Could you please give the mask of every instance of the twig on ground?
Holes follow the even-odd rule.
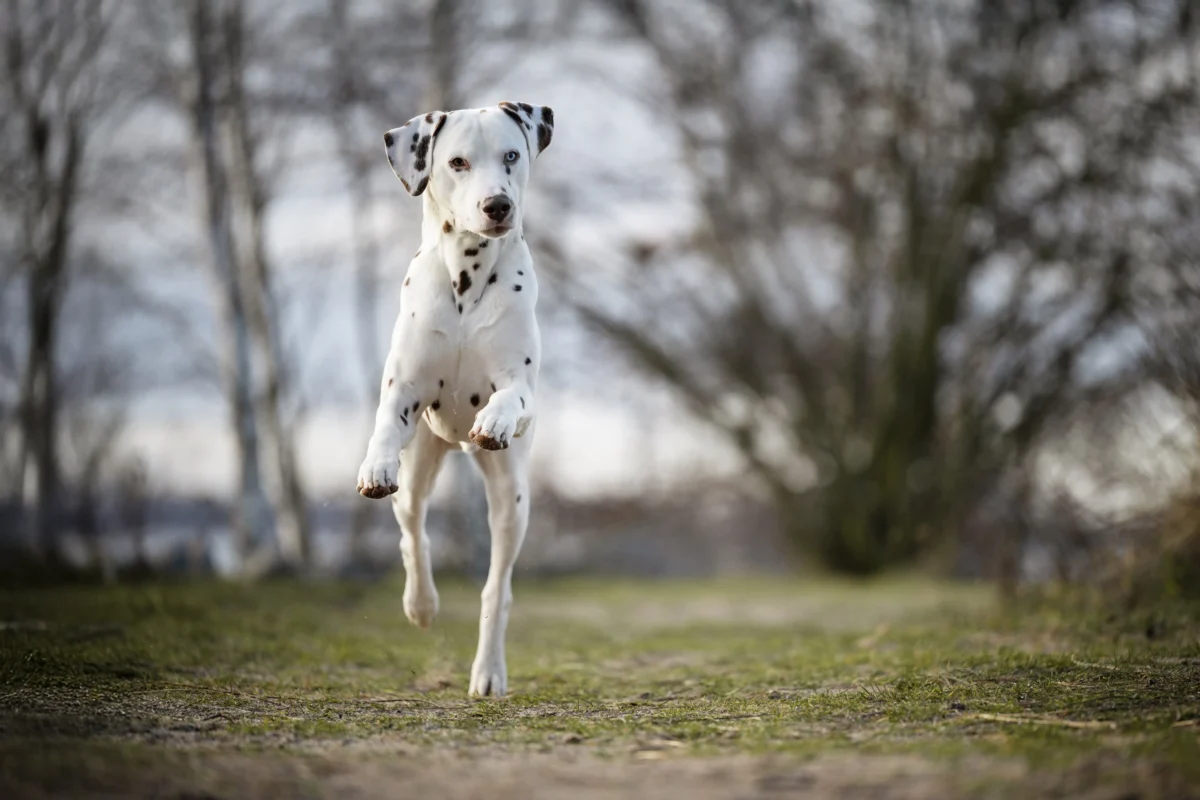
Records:
[[[985,721],[1018,724],[1033,724],[1048,725],[1079,729],[1091,729],[1116,730],[1118,726],[1117,722],[1100,720],[1086,721],[1072,720],[1055,717],[1035,715],[998,714],[986,713],[978,713],[965,715],[961,718]]]

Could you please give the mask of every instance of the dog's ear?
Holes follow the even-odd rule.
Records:
[[[500,108],[521,127],[535,156],[538,155],[548,147],[552,139],[554,124],[554,117],[552,109],[546,106],[534,106],[527,103],[514,103],[505,101],[499,104]]]
[[[410,120],[402,126],[388,131],[383,135],[387,156],[394,172],[411,195],[418,196],[424,192],[427,186],[432,165],[432,152],[435,138],[448,116],[444,111],[434,111]]]

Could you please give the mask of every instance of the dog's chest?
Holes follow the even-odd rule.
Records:
[[[437,375],[436,396],[425,406],[424,419],[434,433],[447,441],[464,442],[480,410],[513,370],[533,368],[530,363],[538,348],[537,342],[525,341],[535,329],[519,317],[532,316],[536,285],[525,246],[501,248],[496,241],[445,242],[438,253],[414,261],[402,295],[402,319],[408,329],[404,338],[416,348],[424,369]]]

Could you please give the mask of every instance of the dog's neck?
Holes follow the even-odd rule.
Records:
[[[491,239],[460,229],[450,213],[441,207],[428,192],[425,197],[424,216],[422,226],[422,249],[432,247],[436,248],[447,271],[449,284],[456,295],[471,303],[476,301],[493,275],[501,256],[510,248],[522,241],[521,225],[517,226],[503,238]]]

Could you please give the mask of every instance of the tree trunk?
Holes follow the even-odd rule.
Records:
[[[373,152],[375,159],[366,159],[349,124],[354,105],[365,101],[359,86],[366,79],[359,73],[346,16],[346,3],[332,0],[329,7],[329,25],[335,53],[331,96],[334,106],[331,117],[347,176],[347,187],[351,200],[351,221],[356,347],[361,367],[366,408],[376,401],[383,359],[378,321],[379,267],[379,250],[376,233],[370,222],[370,207],[373,200],[370,175],[373,164],[382,164],[382,150]],[[367,503],[354,503],[352,509],[349,537],[348,560],[352,566],[368,562],[367,534],[378,507]],[[364,441],[371,435],[374,423],[373,409],[364,420]]]
[[[490,540],[486,503],[483,499],[482,481],[467,458],[455,456],[449,459],[453,497],[446,536],[460,541],[464,572],[479,579],[486,577],[490,555]],[[430,42],[432,57],[430,81],[424,104],[426,110],[453,110],[462,104],[458,92],[458,72],[461,66],[460,29],[463,7],[461,0],[435,0],[430,10]]]
[[[427,110],[452,110],[459,105],[457,73],[460,65],[459,30],[458,22],[461,15],[462,5],[461,0],[434,0],[430,10],[430,36],[431,70],[425,105]]]
[[[29,278],[30,334],[21,402],[22,418],[23,507],[28,541],[42,558],[53,558],[56,532],[55,500],[59,487],[59,473],[56,438],[58,402],[54,372],[54,347],[58,313],[58,303],[54,277],[40,263]]]
[[[25,373],[21,389],[22,435],[23,504],[28,539],[43,559],[55,557],[60,487],[60,473],[57,442],[59,411],[55,350],[62,302],[66,291],[66,267],[71,229],[71,218],[78,188],[78,171],[83,145],[78,119],[72,116],[62,120],[58,134],[64,139],[62,164],[56,172],[50,163],[49,140],[55,133],[38,107],[39,98],[29,98],[25,112],[30,152],[35,160],[35,203],[24,221],[24,260],[31,267],[28,287],[29,339]]]
[[[252,549],[272,541],[272,518],[262,485],[259,455],[260,444],[254,405],[249,329],[244,300],[238,278],[228,180],[220,154],[216,65],[220,60],[219,53],[214,53],[216,29],[209,15],[210,4],[202,0],[194,0],[191,10],[191,25],[194,95],[191,99],[191,138],[203,182],[203,211],[210,264],[218,289],[222,319],[223,379],[227,400],[232,413],[238,452],[239,488],[233,519],[239,554],[245,559]]]
[[[269,438],[269,451],[277,474],[274,488],[277,538],[282,558],[293,567],[303,567],[309,559],[311,532],[306,496],[298,470],[295,448],[294,425],[284,417],[283,405],[290,393],[281,351],[278,316],[271,287],[271,266],[265,249],[264,222],[267,195],[257,167],[257,145],[248,116],[249,109],[243,83],[245,67],[242,4],[237,0],[225,18],[224,37],[229,93],[227,105],[232,137],[233,199],[239,206],[237,217],[245,221],[237,274],[244,300],[249,331],[265,381],[257,401],[258,416]]]

